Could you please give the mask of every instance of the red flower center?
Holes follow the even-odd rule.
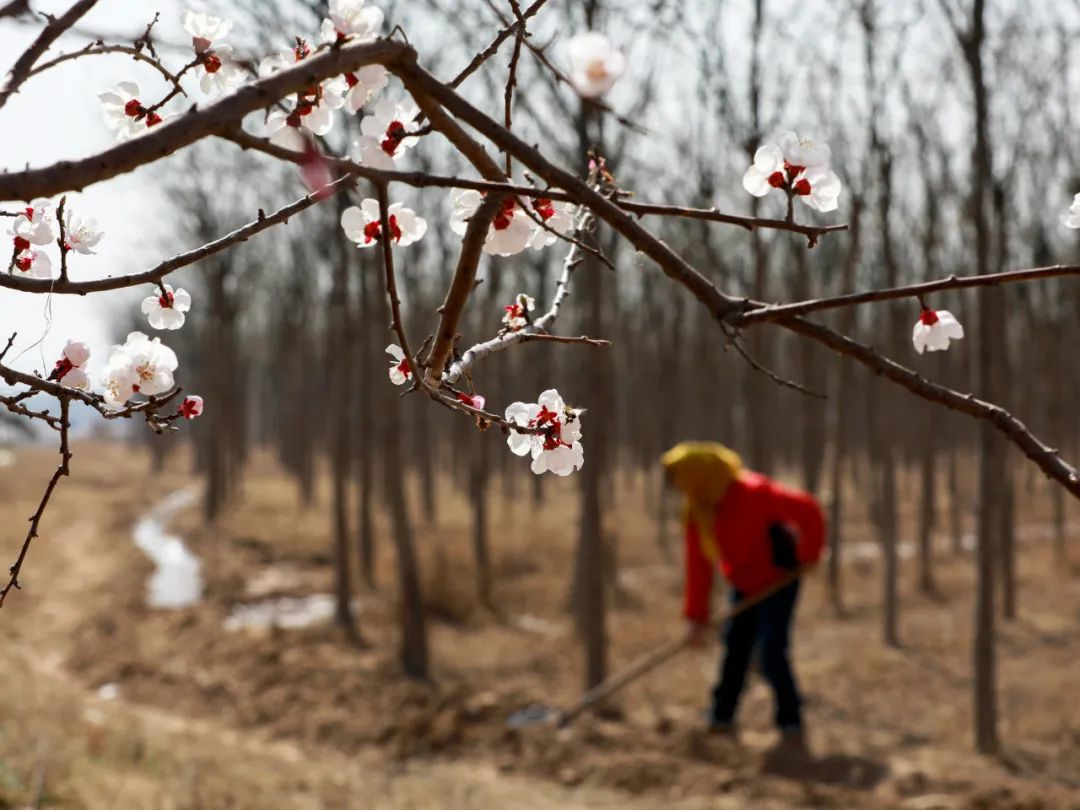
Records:
[[[203,61],[206,72],[210,74],[216,73],[221,69],[222,65],[221,59],[216,55],[212,53],[207,53],[204,57]]]
[[[557,413],[550,410],[545,406],[541,406],[541,410],[534,419],[530,421],[529,426],[545,428],[543,449],[550,451],[562,446],[568,447],[572,446],[561,439],[561,432],[562,424]]]
[[[533,202],[534,210],[538,213],[542,220],[546,221],[555,215],[555,211],[551,200],[547,198],[536,198]]]
[[[804,178],[795,183],[794,188],[795,193],[801,196],[808,196],[811,192],[811,184]]]
[[[32,256],[18,257],[15,262],[17,269],[23,272],[27,272],[31,268],[33,260]]]
[[[133,98],[126,103],[124,107],[124,111],[126,116],[134,118],[139,118],[145,113],[145,109],[138,100]]]
[[[359,82],[359,80],[354,73],[350,72],[343,75],[349,88],[355,87]]]
[[[381,230],[381,222],[377,219],[366,224],[363,231],[365,239],[365,244],[369,244],[379,238]],[[390,215],[388,219],[392,238],[396,242],[400,241],[402,234],[395,215]]]
[[[190,420],[196,418],[200,413],[197,401],[189,397],[182,402],[178,409],[179,414]]]
[[[507,198],[502,204],[502,208],[493,221],[493,227],[497,230],[503,230],[509,227],[513,218],[516,204],[514,198]]]
[[[789,163],[788,161],[784,161],[784,168],[790,178],[793,178],[797,176],[805,170],[805,166],[798,165]]]
[[[408,358],[403,358],[400,362],[396,367],[399,372],[401,372],[408,379],[411,375],[411,369],[409,365]]]
[[[406,135],[406,131],[404,125],[401,121],[395,120],[390,122],[386,131],[386,135],[381,143],[381,147],[387,155],[394,156],[399,145]]]
[[[13,241],[15,250],[19,252],[29,249],[30,245],[29,241],[23,237],[19,236],[14,236]]]
[[[28,207],[24,209],[24,213],[27,218],[32,221],[34,217],[35,211],[32,206],[28,206]]]
[[[174,302],[174,298],[173,293],[167,292],[159,296],[159,305],[163,308],[173,308]]]
[[[503,307],[508,314],[510,318],[519,318],[524,316],[524,307],[520,304],[514,304]]]
[[[66,357],[63,357],[56,362],[53,374],[50,376],[54,379],[61,379],[74,368],[74,364]]]
[[[920,319],[921,323],[929,327],[939,322],[939,318],[936,312],[929,308],[923,308],[920,314]]]

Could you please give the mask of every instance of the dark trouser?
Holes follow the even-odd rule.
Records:
[[[789,629],[798,595],[799,582],[795,581],[732,619],[725,626],[723,639],[726,648],[722,663],[719,682],[714,689],[710,718],[713,724],[732,724],[755,643],[759,644],[762,671],[774,690],[776,702],[776,724],[782,731],[801,728],[800,697],[788,657]],[[743,595],[733,591],[732,603],[737,604]]]

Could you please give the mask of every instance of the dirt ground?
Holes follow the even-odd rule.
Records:
[[[568,729],[510,726],[507,718],[531,704],[569,705],[577,696],[582,662],[566,606],[577,510],[571,483],[548,481],[543,505],[494,487],[492,520],[496,575],[495,612],[477,607],[469,551],[469,513],[459,492],[443,486],[436,519],[416,527],[432,621],[433,683],[411,683],[397,672],[392,548],[381,542],[377,591],[357,590],[357,616],[368,647],[354,650],[335,627],[225,631],[224,620],[236,606],[265,598],[330,592],[332,581],[325,486],[313,508],[299,509],[293,487],[265,457],[246,480],[243,500],[215,525],[201,526],[196,507],[178,516],[171,526],[201,558],[208,589],[201,604],[176,610],[149,610],[144,602],[151,565],[131,541],[132,523],[166,495],[192,484],[186,459],[175,453],[163,474],[151,476],[143,450],[116,444],[78,443],[72,479],[61,482],[17,592],[0,613],[0,806],[123,808],[584,808],[588,807],[765,808],[1080,808],[1080,704],[1074,698],[1080,637],[1080,570],[1055,559],[1049,539],[1046,484],[1021,485],[1020,618],[1001,627],[999,683],[1005,753],[993,760],[971,753],[970,676],[972,558],[942,551],[936,570],[941,597],[916,595],[913,565],[905,562],[900,650],[880,644],[879,567],[873,559],[853,560],[845,569],[847,616],[838,620],[827,605],[820,576],[806,583],[795,636],[796,667],[806,694],[812,761],[794,761],[775,748],[770,691],[756,678],[743,698],[739,747],[702,737],[700,716],[716,665],[717,648],[685,655],[627,690],[603,717],[586,716]],[[677,525],[669,526],[670,551],[661,547],[645,481],[622,479],[606,528],[618,539],[619,579],[610,620],[614,669],[681,631]],[[0,553],[13,559],[24,524],[55,461],[46,449],[19,452],[16,465],[0,470]],[[866,543],[872,538],[858,515],[846,532],[847,543]],[[1070,506],[1070,520],[1080,530],[1080,510]]]

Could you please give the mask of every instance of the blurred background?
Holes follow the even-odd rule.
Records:
[[[569,480],[534,476],[498,434],[387,384],[385,345],[391,342],[379,258],[346,242],[338,224],[342,208],[374,193],[364,185],[170,278],[195,299],[185,329],[160,335],[180,356],[178,382],[206,399],[205,416],[166,437],[78,412],[73,478],[63,482],[0,625],[7,677],[0,678],[0,806],[247,807],[689,806],[996,807],[1080,807],[1080,717],[1071,698],[1080,612],[1075,502],[1004,442],[989,457],[973,420],[915,398],[848,361],[766,325],[741,338],[754,360],[822,397],[778,385],[743,359],[702,307],[603,227],[595,237],[617,269],[585,260],[557,330],[612,340],[611,349],[531,343],[482,361],[473,380],[494,412],[553,387],[584,414],[585,468]],[[599,108],[580,98],[526,51],[519,66],[512,127],[557,163],[584,172],[589,148],[602,153],[621,187],[647,201],[782,218],[782,200],[749,198],[739,182],[757,147],[787,128],[829,143],[844,189],[836,213],[795,212],[800,221],[850,224],[809,251],[800,236],[666,217],[642,222],[728,294],[783,302],[945,277],[1070,262],[1078,245],[1058,219],[1080,187],[1080,146],[1072,113],[1080,92],[1075,56],[1080,6],[1066,0],[990,0],[981,48],[987,148],[980,159],[971,52],[960,43],[974,0],[552,0],[530,23],[531,44],[565,68],[564,41],[584,29],[602,30],[628,55],[628,71]],[[665,491],[656,458],[676,441],[701,438],[726,442],[752,467],[818,495],[829,518],[831,556],[807,589],[795,645],[818,765],[795,775],[773,766],[770,694],[756,682],[743,708],[744,749],[716,753],[696,738],[716,655],[686,656],[565,733],[514,721],[529,704],[559,705],[680,630],[681,540],[677,500]],[[1080,331],[1080,286],[1069,278],[993,292],[936,294],[927,304],[955,313],[969,333],[947,353],[916,355],[909,337],[919,309],[914,299],[838,311],[820,319],[934,380],[999,402],[1073,463],[1080,457],[1075,348]],[[134,272],[215,238],[306,193],[295,169],[212,140],[70,198],[106,229],[96,257],[73,256],[73,279]],[[1,153],[6,170],[93,154],[112,144],[95,94],[134,78],[151,98],[169,89],[155,72],[118,55],[76,60],[30,81],[6,107]],[[147,330],[137,305],[151,288],[79,298],[0,292],[0,332],[18,332],[11,365],[46,373],[68,338],[90,343],[92,372],[131,329]],[[380,4],[436,76],[449,80],[512,18],[505,0],[415,0]],[[425,239],[396,253],[406,324],[415,347],[431,332],[457,257],[448,190],[393,187],[390,194],[429,221]],[[462,328],[462,348],[497,333],[504,307],[521,291],[548,302],[567,246],[485,258]],[[54,461],[54,448],[0,413],[0,551],[12,559]],[[304,36],[317,43],[324,1],[221,2],[192,6],[235,21],[228,41],[255,60]],[[157,11],[156,45],[165,63],[181,66],[191,54],[178,3],[111,0],[89,14],[56,48],[135,39]],[[973,699],[977,526],[993,549],[997,649],[994,757],[977,757],[972,729],[988,704]],[[511,42],[460,87],[484,111],[500,117]],[[444,140],[432,134],[399,162],[404,169],[473,176]],[[27,16],[0,20],[0,50],[14,61],[41,24]],[[342,155],[360,128],[343,113],[326,140]],[[171,112],[204,101],[196,86]],[[34,10],[58,13],[67,3],[38,2]],[[979,466],[994,483],[979,499]]]

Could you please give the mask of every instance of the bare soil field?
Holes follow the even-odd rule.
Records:
[[[169,525],[201,559],[207,589],[200,604],[172,611],[146,607],[146,584],[153,566],[132,541],[132,525],[157,502],[192,483],[187,459],[176,453],[161,474],[150,475],[146,451],[125,444],[76,443],[73,479],[62,481],[17,591],[0,613],[0,807],[219,808],[742,807],[781,808],[1080,808],[1080,703],[1075,698],[1080,647],[1080,571],[1055,559],[1049,538],[1046,484],[1022,485],[1019,619],[1001,625],[999,682],[1005,752],[994,760],[971,753],[970,682],[972,558],[942,550],[936,570],[940,597],[917,595],[913,565],[904,562],[900,650],[880,643],[880,568],[870,555],[859,555],[845,568],[846,616],[837,618],[827,603],[820,575],[808,581],[799,610],[794,653],[804,692],[812,758],[795,760],[780,753],[771,726],[771,693],[754,677],[740,707],[741,745],[705,738],[700,719],[717,662],[717,647],[687,654],[624,691],[601,716],[586,716],[567,729],[508,724],[513,713],[533,704],[568,705],[578,696],[582,662],[567,604],[578,508],[571,482],[545,482],[546,499],[535,507],[522,485],[519,498],[493,488],[492,541],[495,558],[495,610],[481,608],[475,600],[467,503],[451,485],[442,486],[436,520],[416,522],[429,606],[434,670],[432,683],[409,682],[397,670],[392,547],[380,531],[378,589],[357,588],[357,616],[367,647],[358,650],[329,622],[302,628],[225,628],[238,605],[331,592],[330,523],[324,486],[313,507],[300,508],[292,484],[262,456],[245,481],[243,498],[215,525],[202,525],[197,506],[184,511]],[[672,521],[668,552],[659,543],[645,480],[620,476],[606,528],[618,541],[619,576],[610,621],[612,668],[616,669],[681,631],[678,527]],[[0,552],[11,558],[55,457],[34,448],[0,471]],[[848,544],[873,541],[863,515],[845,527]]]

